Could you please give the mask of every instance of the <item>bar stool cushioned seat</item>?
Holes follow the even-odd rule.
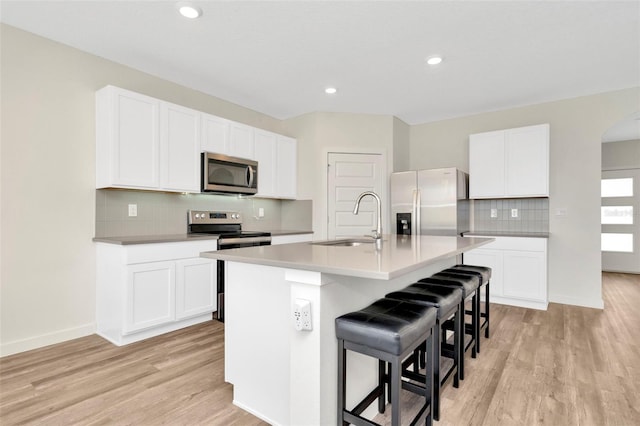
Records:
[[[433,334],[437,316],[437,308],[399,300],[383,298],[360,310],[343,315],[335,319],[336,334],[338,341],[338,398],[337,411],[338,425],[350,423],[358,425],[375,425],[371,421],[359,415],[377,399],[379,412],[383,413],[385,409],[385,385],[388,384],[392,411],[392,426],[400,426],[401,422],[400,389],[405,388],[424,397],[424,402],[411,424],[417,424],[424,418],[427,426],[432,426],[433,383],[429,378],[433,367]],[[347,365],[347,350],[378,358],[378,385],[359,403],[351,410],[346,409]],[[427,374],[421,383],[411,384],[402,381],[402,361],[422,346],[427,354]],[[386,371],[386,364],[390,366],[388,375]]]
[[[429,310],[423,305],[402,301],[383,298],[361,310],[346,314],[336,319],[336,336],[340,339],[346,340],[388,353],[398,355],[404,352],[422,334],[436,322],[437,310]]]

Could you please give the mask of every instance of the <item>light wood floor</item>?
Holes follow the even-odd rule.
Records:
[[[481,353],[477,359],[466,358],[466,378],[457,390],[448,385],[444,389],[440,425],[640,425],[640,275],[603,274],[604,311],[554,304],[545,312],[492,304],[491,338],[482,340]],[[264,423],[232,405],[232,387],[223,381],[223,325],[213,321],[142,342],[119,348],[96,336],[92,336],[0,359],[0,424],[85,425],[112,425],[256,425]]]

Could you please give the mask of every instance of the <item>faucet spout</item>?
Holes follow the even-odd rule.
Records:
[[[377,206],[377,225],[375,230],[372,230],[374,239],[378,240],[382,240],[382,226],[381,215],[382,211],[381,206],[381,200],[379,196],[375,192],[369,191],[365,191],[359,195],[355,203],[353,214],[358,214],[361,200],[366,196],[372,196],[376,200]]]

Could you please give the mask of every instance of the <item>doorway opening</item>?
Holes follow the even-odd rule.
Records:
[[[630,117],[616,124],[603,135],[602,156],[601,207],[601,228],[602,271],[640,274],[640,111]]]

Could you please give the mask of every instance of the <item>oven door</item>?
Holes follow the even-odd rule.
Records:
[[[212,192],[242,194],[253,194],[257,193],[258,181],[258,163],[250,160],[210,153],[202,153],[202,172],[201,183],[203,192]]]

